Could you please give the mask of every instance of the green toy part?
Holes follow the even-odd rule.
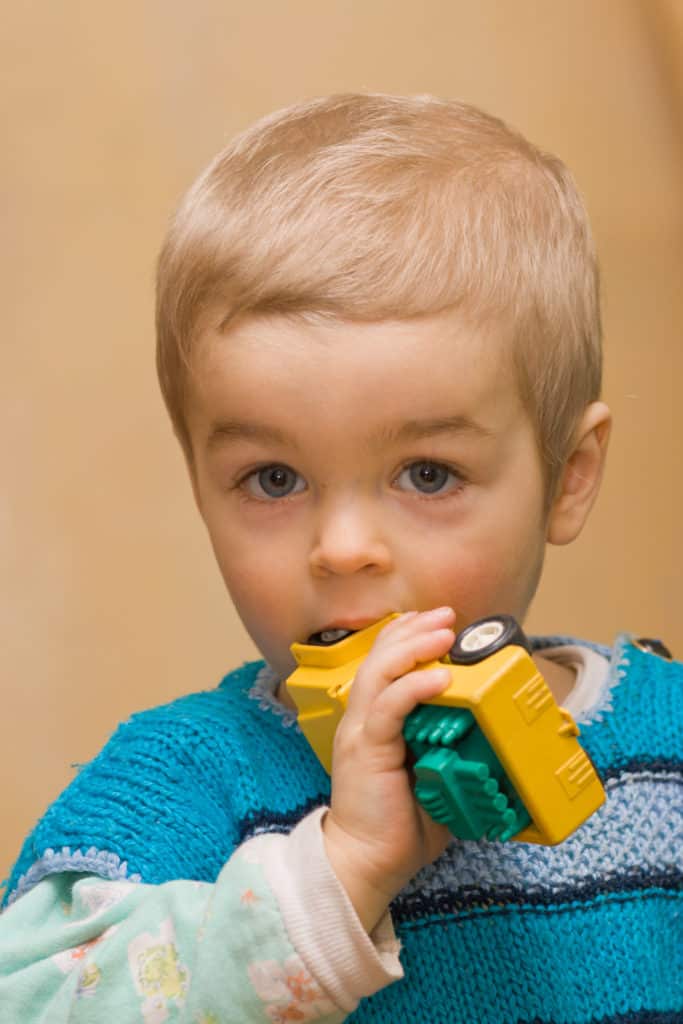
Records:
[[[513,787],[493,749],[477,724],[474,715],[467,709],[420,704],[407,718],[404,727],[404,737],[416,760],[413,768],[416,778],[415,795],[432,818],[447,826],[453,835],[463,840],[490,840],[507,841],[532,822],[531,818]]]

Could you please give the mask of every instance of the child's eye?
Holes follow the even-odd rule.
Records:
[[[402,470],[397,479],[397,484],[404,490],[415,490],[425,494],[445,493],[462,484],[462,478],[453,470],[441,463],[425,460],[421,460],[412,463]]]
[[[276,499],[290,496],[304,490],[306,486],[305,480],[296,472],[285,464],[270,464],[252,472],[244,480],[242,485],[252,497],[264,499]]]

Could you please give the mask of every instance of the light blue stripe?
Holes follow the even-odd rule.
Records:
[[[578,832],[557,847],[542,847],[518,843],[477,843],[454,840],[441,858],[421,872],[404,890],[405,895],[414,895],[420,888],[424,896],[442,890],[456,891],[469,888],[492,890],[499,886],[519,888],[530,896],[564,890],[568,885],[585,883],[634,871],[661,871],[663,866],[673,867],[683,871],[683,784],[679,776],[639,773],[612,780],[607,785],[608,801]],[[139,875],[128,876],[127,865],[114,854],[91,849],[86,854],[66,848],[58,852],[49,851],[28,870],[9,899],[9,904],[49,874],[61,871],[89,872],[114,880],[139,881]]]
[[[454,840],[440,859],[422,871],[403,891],[410,896],[420,889],[426,894],[441,890],[457,891],[466,888],[491,890],[498,886],[519,888],[530,895],[565,890],[568,885],[584,883],[635,871],[660,872],[666,867],[683,869],[683,780],[674,774],[626,774],[607,782],[607,802],[572,836],[554,848],[513,842],[503,844]]]

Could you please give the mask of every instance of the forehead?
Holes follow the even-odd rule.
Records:
[[[377,434],[417,420],[460,419],[464,427],[470,422],[485,431],[498,428],[521,407],[507,335],[496,327],[480,328],[453,312],[418,319],[361,323],[313,318],[274,316],[246,319],[226,331],[210,330],[203,332],[192,366],[188,420],[206,431],[226,417],[244,422],[275,422],[285,409],[297,412],[302,424],[331,420],[355,431],[361,422]]]

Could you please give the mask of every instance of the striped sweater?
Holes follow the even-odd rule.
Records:
[[[350,1019],[354,1022],[550,1022],[683,1022],[683,709],[683,666],[645,653],[623,638],[613,651],[610,675],[598,700],[581,724],[582,741],[606,784],[608,802],[573,836],[558,847],[453,841],[440,860],[421,872],[392,904],[392,916],[401,941],[405,978],[362,1002]],[[256,662],[229,675],[217,690],[192,695],[130,719],[51,807],[27,841],[9,883],[10,900],[49,873],[72,870],[157,884],[177,877],[213,881],[236,846],[259,832],[286,832],[313,807],[328,801],[330,783],[289,714],[255,684],[261,666]]]

